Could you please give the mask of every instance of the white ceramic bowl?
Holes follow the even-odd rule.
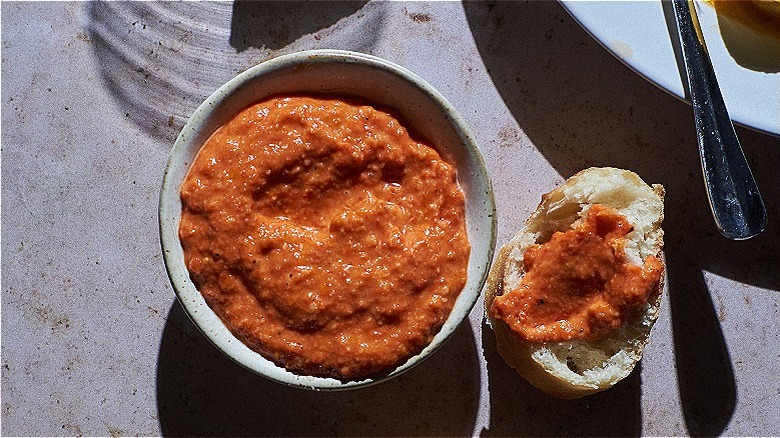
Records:
[[[318,50],[294,53],[264,62],[240,74],[217,90],[200,105],[183,128],[171,151],[162,186],[159,209],[160,233],[164,259],[171,282],[185,311],[210,341],[232,359],[250,370],[273,380],[290,385],[320,390],[352,388],[371,384],[394,377],[420,362],[438,348],[467,316],[480,294],[492,259],[495,237],[495,210],[491,181],[474,140],[463,121],[442,95],[420,77],[402,67],[376,57],[360,53],[332,50]],[[335,379],[298,375],[288,371],[251,350],[233,335],[210,308],[190,280],[178,234],[178,228],[181,215],[180,186],[202,145],[216,129],[245,108],[269,96],[302,93],[328,93],[349,95],[396,109],[411,128],[434,146],[449,161],[456,165],[458,180],[466,195],[466,215],[467,231],[471,246],[467,284],[457,300],[451,313],[440,331],[423,351],[381,378],[344,382]]]

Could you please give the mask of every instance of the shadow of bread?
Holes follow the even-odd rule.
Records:
[[[481,436],[640,436],[642,431],[641,404],[641,361],[631,374],[609,390],[579,399],[568,400],[558,399],[548,396],[519,376],[515,370],[508,366],[498,352],[492,329],[484,322],[482,329],[482,344],[487,365],[491,407],[489,427],[481,432]]]
[[[555,170],[565,178],[589,166],[611,166],[632,170],[649,183],[661,183],[666,188],[665,249],[667,260],[669,297],[663,298],[670,303],[679,400],[689,434],[717,435],[727,427],[736,407],[736,381],[731,357],[721,326],[722,322],[705,275],[711,273],[740,283],[780,291],[780,253],[780,193],[773,189],[780,166],[780,149],[777,138],[739,128],[738,133],[765,201],[770,219],[765,233],[745,242],[730,242],[718,234],[712,219],[702,180],[691,108],[638,76],[591,39],[557,2],[464,2],[464,7],[478,50],[502,99],[522,130]],[[496,400],[492,405],[499,406],[508,400]]]

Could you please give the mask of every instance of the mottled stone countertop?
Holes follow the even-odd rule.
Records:
[[[2,435],[638,435],[780,435],[780,176],[780,140],[745,129],[737,129],[768,206],[770,222],[762,236],[745,242],[726,241],[714,229],[701,179],[690,107],[648,83],[611,56],[579,27],[556,1],[490,3],[423,2],[253,3],[2,3]],[[633,169],[649,182],[667,187],[666,246],[668,285],[661,316],[640,366],[625,380],[607,392],[575,401],[552,400],[529,385],[500,359],[479,305],[447,344],[424,363],[396,379],[372,387],[341,393],[318,393],[281,386],[247,372],[222,355],[195,328],[176,301],[163,267],[157,227],[157,200],[167,156],[179,129],[200,101],[235,74],[272,56],[310,48],[341,48],[375,54],[405,66],[433,84],[454,104],[475,134],[493,178],[498,211],[498,244],[505,243],[544,193],[580,169],[597,164]]]

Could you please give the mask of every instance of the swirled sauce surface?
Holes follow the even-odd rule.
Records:
[[[249,347],[295,373],[352,380],[391,370],[428,345],[448,316],[465,283],[470,248],[465,229],[465,200],[457,181],[455,169],[432,148],[413,139],[399,121],[389,113],[348,100],[311,97],[279,97],[249,107],[215,132],[203,146],[180,190],[183,208],[179,232],[192,280],[211,307],[231,331]]]

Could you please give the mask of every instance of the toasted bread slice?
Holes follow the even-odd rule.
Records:
[[[523,260],[526,250],[532,245],[547,242],[555,232],[568,230],[585,215],[592,204],[601,204],[612,208],[625,217],[633,227],[633,231],[626,235],[625,253],[628,263],[642,266],[647,257],[656,255],[662,262],[663,233],[662,229],[664,188],[660,185],[648,186],[636,173],[614,168],[590,168],[576,174],[559,187],[542,197],[542,202],[526,221],[524,227],[500,250],[488,277],[485,304],[488,313],[494,298],[519,287],[523,276]],[[664,277],[663,273],[660,281],[651,293],[642,313],[631,318],[618,328],[593,341],[574,340],[562,342],[533,343],[526,341],[516,334],[502,321],[489,316],[490,323],[495,333],[498,350],[507,363],[534,385],[550,395],[561,398],[577,398],[607,389],[629,375],[641,357],[652,327],[658,316]]]

